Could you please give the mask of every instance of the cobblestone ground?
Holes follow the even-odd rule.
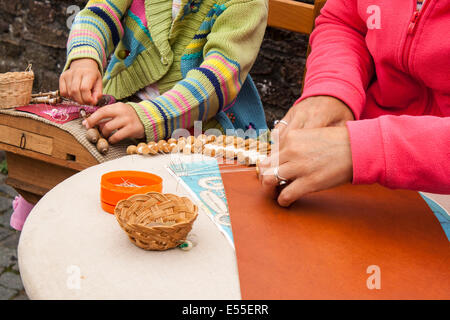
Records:
[[[6,177],[0,174],[0,300],[24,300],[28,299],[23,287],[19,272],[17,254],[17,249],[20,233],[11,228],[9,223],[12,211],[12,207],[11,204],[13,199],[17,194],[15,190],[5,184],[4,181]]]

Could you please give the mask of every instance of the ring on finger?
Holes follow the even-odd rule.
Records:
[[[275,177],[277,180],[278,185],[282,186],[283,185],[287,184],[289,180],[284,178],[279,175],[279,168],[278,166],[276,167],[275,168],[273,173]]]
[[[279,124],[284,124],[284,125],[288,126],[288,122],[284,120],[275,120],[274,122],[274,126],[277,126]]]

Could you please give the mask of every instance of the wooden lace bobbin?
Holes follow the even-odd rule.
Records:
[[[250,138],[249,138],[247,139],[246,139],[244,143],[245,149],[247,149],[248,150],[252,144],[253,145],[256,141],[254,139]]]
[[[223,140],[221,143],[217,138],[216,140],[211,143],[212,144],[216,146],[223,146],[224,144]]]
[[[224,157],[225,155],[225,148],[222,146],[218,146],[215,150],[215,157],[220,158]]]
[[[187,143],[185,139],[179,139],[177,145],[178,152],[182,152],[184,148]]]
[[[246,160],[246,155],[245,151],[242,150],[237,153],[237,159],[238,163],[246,165],[248,165],[247,158]]]
[[[228,146],[234,146],[235,137],[233,136],[225,136],[225,145]]]
[[[169,145],[172,144],[176,144],[177,142],[177,140],[173,138],[169,138],[171,139],[167,140],[167,142]]]
[[[258,147],[258,142],[256,140],[250,139],[253,141],[248,141],[250,142],[246,143],[245,149],[248,150],[252,150],[257,151]]]
[[[30,103],[34,103],[53,104],[59,103],[62,101],[62,97],[60,95],[59,90],[55,90],[57,91],[48,92],[44,93],[40,92],[36,94],[31,94],[31,99]]]
[[[109,151],[109,144],[107,140],[103,138],[100,138],[97,143],[96,146],[97,149],[100,153],[104,155],[105,154]]]
[[[208,134],[206,143],[211,143],[213,142],[218,138],[214,135],[209,135]]]
[[[149,155],[150,153],[150,149],[147,144],[142,145],[144,146],[138,147],[138,154],[145,155]]]
[[[109,142],[103,137],[98,129],[98,126],[94,126],[96,127],[90,129],[86,131],[86,139],[93,144],[96,145],[97,150],[102,154],[106,154],[109,150]],[[84,120],[88,119],[88,115],[85,109],[81,108],[79,112],[79,116]],[[94,129],[96,130],[91,130]]]
[[[270,152],[271,151],[271,147],[269,143],[265,142],[259,142],[257,147],[257,151],[261,153],[266,153],[266,154]]]
[[[203,149],[203,154],[207,156],[210,156],[212,149],[211,145],[210,144],[206,144]]]
[[[141,155],[145,155],[149,154],[149,148],[147,144],[145,143],[139,143],[136,148],[136,153]]]
[[[132,145],[128,146],[128,147],[126,151],[128,155],[138,154],[137,153],[137,146],[133,145]]]
[[[141,148],[145,146],[149,147],[148,146],[146,143],[142,142],[137,145],[137,149]]]
[[[159,149],[156,143],[154,144],[149,144],[149,154],[154,155],[158,154],[159,153]]]
[[[243,149],[245,148],[245,140],[241,137],[236,137],[234,143],[236,148]]]
[[[212,145],[208,144],[204,146],[203,154],[207,156],[214,157],[216,156],[216,150]]]
[[[194,149],[192,145],[188,143],[187,142],[183,148],[183,154],[188,155],[193,153],[193,149]]]
[[[225,136],[223,135],[221,135],[217,137],[215,141],[217,145],[224,145],[225,141]]]
[[[156,142],[156,147],[158,148],[158,152],[161,153],[168,153],[170,152],[169,147],[169,145],[167,141],[163,139]]]
[[[166,154],[172,153],[172,151],[174,148],[175,147],[176,149],[176,144],[173,144],[172,148],[171,145],[167,143],[167,144],[164,145],[162,149],[162,152]]]
[[[100,138],[101,137],[99,132],[97,128],[91,128],[86,131],[86,137],[89,142],[93,144],[96,144]]]
[[[193,149],[193,153],[198,154],[202,154],[203,152],[203,146],[201,147],[196,148],[194,147]]]
[[[208,139],[206,135],[205,134],[201,134],[195,139],[198,140],[202,141],[203,144],[206,144]]]
[[[165,250],[176,247],[183,243],[186,239],[188,234],[191,230],[192,226],[198,215],[198,208],[188,198],[180,197],[170,194],[163,194],[155,192],[151,192],[143,195],[136,195],[124,200],[120,201],[117,205],[114,212],[117,220],[122,228],[128,235],[130,240],[139,247],[146,250]]]
[[[179,152],[178,144],[177,143],[173,143],[173,142],[168,145],[170,153],[175,153]]]
[[[191,144],[191,145],[195,143],[195,138],[194,136],[190,136],[186,138],[186,142],[187,144]]]
[[[237,152],[238,150],[232,146],[228,146],[226,147],[225,148],[225,158],[231,160],[236,158],[237,156]]]
[[[157,145],[161,152],[161,148],[168,143],[166,142],[168,141],[163,140],[159,140],[157,143]]]
[[[202,153],[203,149],[204,143],[202,139],[198,138],[199,139],[196,139],[193,145],[194,151],[194,153]]]

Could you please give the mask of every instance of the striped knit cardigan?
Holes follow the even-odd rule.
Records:
[[[144,125],[147,140],[157,140],[169,137],[176,128],[192,128],[194,121],[204,121],[203,129],[217,127],[223,130],[234,129],[266,129],[264,113],[258,93],[248,73],[256,58],[266,26],[267,12],[267,0],[182,0],[182,7],[177,17],[172,21],[172,1],[168,0],[91,0],[75,19],[68,40],[66,70],[74,59],[91,58],[97,61],[104,78],[104,92],[125,100],[149,84],[156,84],[161,95],[152,101],[130,102]]]

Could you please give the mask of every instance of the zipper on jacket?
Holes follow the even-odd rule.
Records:
[[[404,48],[403,57],[403,65],[406,70],[409,70],[409,58],[413,40],[414,39],[414,35],[421,17],[431,1],[435,1],[433,0],[426,0],[421,9],[420,10],[416,8],[410,20]],[[417,4],[417,0],[413,0],[415,7]]]

